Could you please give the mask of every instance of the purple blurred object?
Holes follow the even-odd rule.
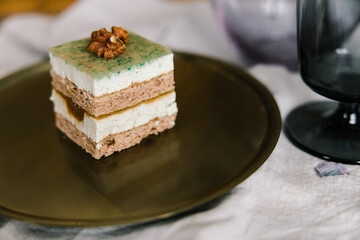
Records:
[[[216,15],[224,27],[227,33],[236,47],[240,55],[249,62],[245,64],[250,65],[258,62],[280,64],[285,66],[291,70],[297,71],[297,53],[296,30],[296,0],[211,0]]]
[[[349,172],[341,163],[329,162],[323,162],[316,166],[316,168],[315,168],[319,173],[321,177],[328,176],[340,175],[349,174]]]

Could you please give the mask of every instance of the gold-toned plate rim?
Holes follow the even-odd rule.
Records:
[[[252,175],[269,157],[276,145],[281,132],[282,124],[280,112],[276,102],[269,90],[261,83],[245,70],[213,58],[181,52],[174,52],[174,59],[185,61],[195,62],[210,67],[220,69],[234,75],[253,89],[261,100],[267,112],[269,130],[261,147],[253,161],[241,172],[230,181],[215,191],[189,202],[176,206],[165,213],[157,215],[131,219],[132,218],[120,219],[118,218],[89,220],[59,219],[55,218],[30,215],[14,211],[10,209],[0,206],[0,214],[7,217],[23,221],[39,224],[72,227],[87,227],[104,226],[128,224],[140,223],[149,221],[158,220],[174,216],[202,205],[224,194],[232,189]],[[23,69],[8,76],[0,80],[0,87],[14,79],[28,75],[34,72],[49,70],[49,62],[48,60]]]

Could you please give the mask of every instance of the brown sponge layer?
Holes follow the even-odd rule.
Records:
[[[167,92],[174,90],[174,75],[173,71],[163,74],[144,82],[133,84],[127,88],[110,94],[106,94],[99,97],[94,97],[92,94],[85,90],[77,88],[77,86],[66,78],[62,78],[55,74],[51,69],[50,73],[52,77],[52,86],[57,90],[69,98],[91,115],[97,117],[132,106],[145,100],[150,99]]]
[[[117,151],[120,151],[133,146],[139,143],[144,138],[152,134],[156,135],[164,130],[172,128],[175,124],[176,114],[173,115],[156,118],[143,125],[137,127],[120,133],[110,135],[105,138],[98,143],[94,142],[83,133],[78,130],[73,124],[66,119],[60,114],[55,112],[56,120],[56,126],[63,132],[72,140],[86,151],[92,155],[95,159],[99,159],[103,156],[108,156]]]

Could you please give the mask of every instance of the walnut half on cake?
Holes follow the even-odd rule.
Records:
[[[119,54],[116,49],[111,59],[109,53],[105,56],[105,51],[113,49],[123,44],[115,42],[113,35],[103,32],[98,34],[98,39],[102,40],[101,44],[94,43],[93,39],[84,39],[63,44],[49,49],[53,90],[51,96],[56,117],[56,126],[75,142],[97,159],[130,147],[138,143],[144,138],[151,134],[156,134],[174,126],[177,112],[175,97],[173,53],[169,49],[133,33],[128,34],[126,44],[126,51]],[[92,44],[95,51],[91,52],[86,49]],[[103,46],[102,50],[96,50],[95,45]]]

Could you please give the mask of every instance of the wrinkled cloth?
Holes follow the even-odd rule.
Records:
[[[110,240],[114,239],[173,240],[192,239],[196,240],[231,239],[358,239],[360,232],[358,225],[360,221],[360,166],[347,165],[350,175],[333,176],[324,178],[319,177],[315,170],[316,166],[323,161],[297,149],[281,134],[277,145],[269,158],[259,170],[227,194],[197,209],[168,219],[140,224],[120,226],[85,228],[71,228],[44,226],[22,222],[4,217],[0,217],[0,239],[8,240],[17,239],[59,239],[74,240],[97,239]],[[105,26],[109,29],[113,25],[118,25],[138,33],[154,41],[165,45],[175,50],[210,56],[237,65],[242,65],[242,59],[237,56],[220,25],[216,20],[208,2],[204,1],[187,2],[147,0],[137,1],[123,1],[108,0],[104,1],[79,1],[58,16],[47,16],[35,14],[17,15],[5,19],[0,26],[0,76],[4,76],[24,67],[45,59],[47,55],[47,47],[88,36],[91,31]],[[297,73],[290,73],[281,66],[271,65],[258,65],[248,70],[272,92],[278,104],[283,118],[292,109],[299,104],[313,100],[325,100],[305,86]]]

